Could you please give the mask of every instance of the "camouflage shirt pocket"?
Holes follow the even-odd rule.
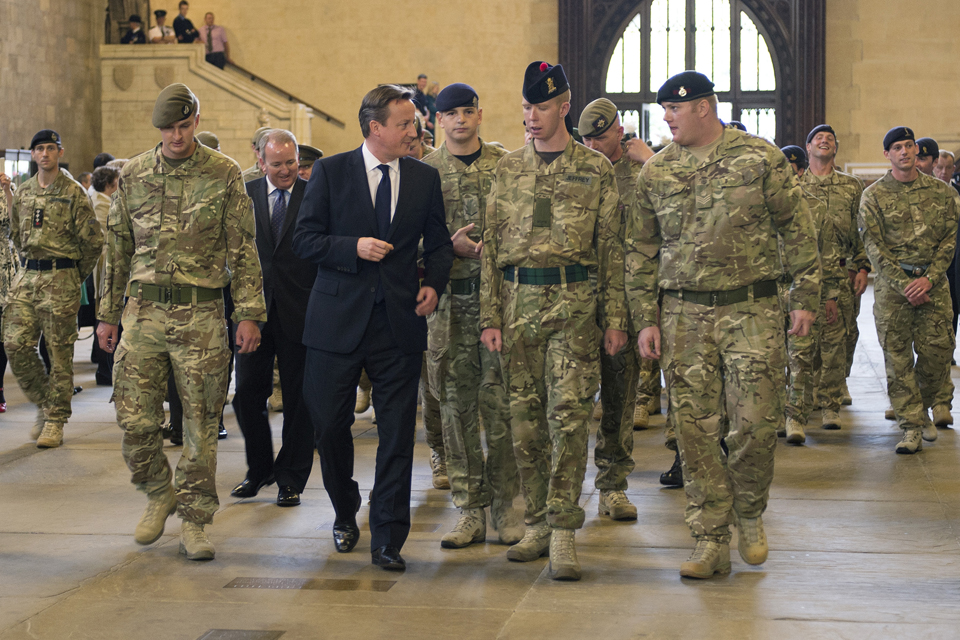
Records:
[[[713,179],[714,206],[720,205],[721,209],[725,209],[731,225],[737,227],[746,227],[755,226],[766,217],[764,201],[762,178],[765,172],[765,165],[760,162],[731,169]]]
[[[596,181],[600,179],[595,176],[576,174],[567,174],[557,177],[552,205],[553,223],[551,227],[552,240],[560,246],[578,253],[588,253],[592,244],[597,212],[599,208],[599,191],[596,187]]]
[[[683,229],[684,207],[689,195],[689,189],[686,183],[674,180],[668,180],[651,185],[649,192],[656,212],[661,234],[664,239],[678,239]]]

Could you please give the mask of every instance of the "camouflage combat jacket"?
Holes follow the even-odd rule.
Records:
[[[483,214],[487,205],[487,197],[491,190],[494,172],[498,162],[507,152],[502,149],[481,141],[481,156],[469,166],[450,153],[445,144],[422,161],[437,169],[440,175],[447,225],[451,236],[458,230],[472,223],[476,226],[468,235],[474,242],[479,242],[483,236]],[[480,260],[455,257],[450,272],[450,279],[462,279],[480,276]]]
[[[640,171],[643,167],[643,163],[631,160],[623,147],[623,152],[621,156],[613,165],[616,180],[620,197],[619,206],[621,214],[621,228],[626,229],[626,220],[627,214],[632,208],[637,196],[636,187]]]
[[[820,180],[808,169],[800,179],[801,185],[811,193],[827,202],[827,222],[832,226],[836,239],[839,258],[846,260],[846,266],[821,261],[825,277],[839,267],[837,271],[848,277],[846,271],[871,270],[871,266],[857,228],[857,217],[863,189],[863,185],[859,178],[833,169],[830,175]]]
[[[6,306],[11,285],[19,267],[19,262],[16,251],[10,238],[10,218],[4,194],[0,191],[0,309]]]
[[[89,196],[80,184],[60,171],[53,183],[46,190],[40,186],[36,175],[22,184],[15,194],[10,219],[10,238],[22,259],[41,259],[70,258],[77,263],[82,280],[92,272],[103,247],[103,233],[95,215]]]
[[[535,152],[533,142],[504,156],[498,164],[485,216],[481,280],[481,328],[501,328],[503,269],[507,267],[546,268],[581,265],[597,275],[597,305],[598,321],[602,329],[626,330],[626,313],[623,289],[623,239],[618,207],[619,196],[612,166],[606,157],[576,142],[571,138],[562,154],[548,165]]]
[[[245,191],[237,162],[200,144],[186,162],[175,169],[163,161],[159,146],[128,161],[121,174],[119,187],[108,214],[108,245],[106,271],[98,318],[116,325],[121,315],[128,283],[133,281],[163,286],[194,286],[215,289],[230,285],[235,307],[234,320],[266,321],[260,264],[254,240],[255,227],[252,203]]]
[[[841,283],[848,279],[846,267],[840,267],[840,261],[844,255],[840,249],[835,226],[831,223],[828,210],[829,204],[827,198],[819,196],[807,188],[807,184],[801,180],[801,189],[812,220],[821,262],[821,301],[836,299],[840,296],[840,290]],[[783,264],[784,247],[782,238],[778,236],[781,260]],[[791,277],[784,266],[784,276],[786,282],[792,282]]]
[[[793,278],[790,307],[817,313],[820,296],[820,262],[812,220],[796,177],[784,154],[769,142],[734,128],[725,127],[720,145],[701,163],[682,146],[671,143],[643,165],[637,187],[637,202],[630,213],[626,243],[627,292],[636,332],[658,323],[657,287],[708,292],[737,289],[760,281],[777,280],[781,274],[781,257],[778,251],[778,235],[783,237],[783,261]]]
[[[901,291],[914,279],[901,268],[901,263],[917,266],[929,265],[924,274],[935,287],[945,281],[944,276],[954,257],[960,205],[957,192],[949,184],[919,172],[917,179],[909,183],[900,183],[889,170],[884,177],[865,189],[861,202],[858,221],[859,229],[868,256],[876,271]]]

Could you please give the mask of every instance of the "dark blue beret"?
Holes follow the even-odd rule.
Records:
[[[133,14],[129,17],[128,22],[142,24],[142,20],[140,16],[136,14]]]
[[[797,145],[789,145],[781,148],[781,150],[787,158],[790,163],[795,163],[798,167],[806,169],[808,165],[808,161],[806,153],[803,148]]]
[[[438,95],[436,99],[436,108],[438,112],[445,112],[460,107],[467,106],[478,107],[478,95],[472,87],[463,83],[454,83],[445,87]]]
[[[62,142],[58,133],[53,130],[45,129],[36,133],[31,142],[30,147],[30,151],[39,144],[54,143],[61,147],[62,147]]]
[[[939,145],[933,138],[925,137],[915,141],[918,148],[918,157],[923,157],[928,156],[939,157]]]
[[[899,126],[890,129],[884,137],[883,142],[884,151],[888,151],[893,144],[900,141],[907,140],[915,141],[914,131],[908,127]]]
[[[826,124],[822,124],[813,128],[808,134],[806,138],[806,144],[810,144],[813,139],[818,133],[823,132],[827,132],[833,135],[836,140],[836,134],[834,130],[830,125]]]
[[[556,97],[568,89],[569,85],[563,69],[561,65],[552,66],[545,62],[537,61],[529,64],[525,72],[522,93],[523,97],[531,104],[539,104]]]
[[[747,128],[743,123],[739,121],[734,120],[727,123],[727,126],[732,126],[742,131],[747,132]]]
[[[675,75],[668,79],[659,89],[657,95],[657,103],[670,102],[684,102],[715,95],[714,85],[707,76],[696,71],[688,70]]]

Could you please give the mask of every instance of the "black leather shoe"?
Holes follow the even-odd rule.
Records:
[[[661,474],[660,479],[660,484],[670,487],[683,487],[682,470],[679,454],[678,451],[671,469]]]
[[[355,521],[351,523],[341,523],[335,522],[333,528],[333,537],[336,550],[341,553],[346,553],[351,551],[356,545],[359,539],[360,531]]]
[[[290,486],[281,486],[278,493],[277,504],[282,507],[297,506],[301,504],[300,493]]]
[[[218,434],[218,440],[226,439],[228,436],[228,434],[222,421],[221,421],[219,425]]]
[[[405,562],[401,556],[399,550],[395,547],[389,545],[385,545],[372,552],[372,564],[381,567],[386,570],[395,571],[403,571],[406,567]]]
[[[170,441],[171,445],[180,446],[184,445],[183,444],[182,430],[175,430],[168,426],[162,427],[162,437]]]
[[[272,475],[256,483],[247,477],[231,491],[231,496],[239,498],[248,498],[256,496],[260,489],[276,482]]]

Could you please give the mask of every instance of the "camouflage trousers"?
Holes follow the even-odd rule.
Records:
[[[821,301],[815,322],[807,336],[787,335],[790,377],[785,416],[806,425],[810,412],[814,409],[815,392],[818,396],[823,410],[840,411],[840,394],[845,372],[845,334],[844,321],[841,315],[832,323],[826,323],[825,301]]]
[[[510,425],[510,409],[503,378],[499,353],[490,353],[480,341],[479,318],[479,295],[475,294],[452,295],[449,291],[441,298],[436,311],[428,317],[428,369],[432,394],[439,402],[447,469],[454,504],[460,509],[475,509],[489,506],[492,501],[511,503],[519,492],[519,483]],[[487,445],[487,455],[485,460],[481,437],[481,417]]]
[[[66,423],[72,413],[74,345],[78,337],[77,318],[81,297],[81,281],[76,267],[46,271],[21,270],[13,284],[3,316],[3,333],[4,347],[9,358],[11,369],[28,400],[43,409],[45,421]],[[38,350],[40,334],[44,335],[50,360],[50,373],[46,372]]]
[[[782,308],[776,296],[713,308],[666,296],[662,312],[662,363],[670,398],[669,409],[675,425],[687,500],[685,519],[694,537],[703,537],[725,544],[731,539],[729,526],[732,511],[745,518],[757,517],[766,510],[774,469],[774,451],[777,440],[776,432],[784,421],[785,357]],[[724,438],[730,454],[723,455],[720,440]]]
[[[422,418],[425,430],[426,441],[431,450],[439,454],[442,458],[445,457],[445,449],[439,400],[430,387],[428,369],[428,364],[426,352],[424,352],[421,374],[421,381],[419,389],[420,394]]]
[[[115,356],[114,373],[114,397],[118,423],[122,430],[122,453],[137,488],[149,494],[165,490],[171,483],[171,470],[163,448],[161,426],[164,420],[163,403],[171,368],[183,406],[183,451],[176,468],[175,485],[179,518],[199,524],[210,523],[219,505],[215,483],[218,426],[227,391],[227,368],[230,360],[222,301],[203,302],[195,305],[159,303],[129,298],[122,319],[124,330]]]
[[[841,403],[843,386],[852,365],[852,359],[848,358],[847,350],[854,348],[859,332],[856,326],[856,315],[859,311],[859,297],[854,295],[853,283],[848,279],[841,283],[837,300],[838,318],[834,324],[823,324],[823,332],[820,337],[821,345],[814,362],[814,378],[815,402],[824,408],[838,412]],[[853,344],[850,344],[850,330],[856,332]],[[822,306],[818,323],[823,313]],[[825,363],[836,363],[831,366]],[[835,366],[840,371],[834,371]],[[828,374],[823,378],[824,373]]]
[[[845,378],[849,378],[851,374],[855,351],[859,336],[858,319],[860,311],[862,299],[862,295],[858,296],[854,294],[853,283],[849,282],[850,297],[843,295],[838,299],[838,305],[840,308],[840,312],[845,321],[846,335],[845,334],[846,347],[845,351],[846,363],[846,369]]]
[[[587,459],[589,423],[600,374],[598,345],[600,338],[596,320],[596,296],[588,282],[541,286],[504,282],[502,293],[503,305],[503,367],[509,393],[514,446],[526,507],[526,522],[531,525],[544,519],[554,528],[577,529],[584,523],[584,512],[579,503]]]
[[[952,330],[952,305],[945,275],[928,293],[931,301],[916,307],[912,306],[897,288],[881,275],[875,279],[875,297],[874,312],[876,327],[884,356],[888,394],[901,430],[918,429],[930,422],[926,411],[934,404],[936,395],[949,379],[951,360],[955,347],[955,337]]]
[[[600,393],[603,412],[598,428],[594,456],[598,471],[594,485],[601,491],[627,489],[627,477],[636,466],[632,455],[634,446],[633,425],[634,411],[639,400],[638,383],[640,371],[637,337],[630,331],[627,343],[615,356],[609,356],[600,345],[601,384]]]
[[[638,352],[639,380],[637,385],[636,398],[636,403],[648,403],[655,398],[658,403],[662,392],[660,361],[655,359],[646,359],[640,358]],[[629,339],[636,346],[636,341],[635,336]]]

